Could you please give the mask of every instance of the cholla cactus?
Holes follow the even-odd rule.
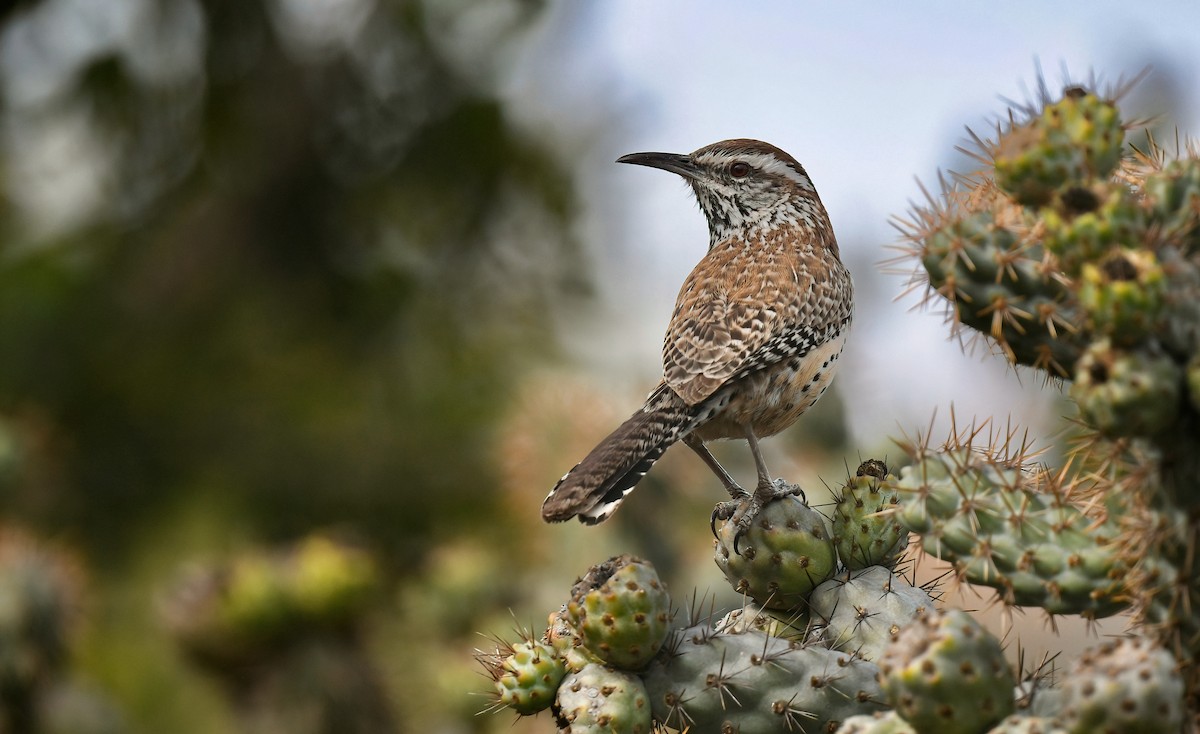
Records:
[[[495,682],[494,708],[508,707],[525,716],[546,707],[548,686],[558,680],[553,712],[560,731],[581,734],[604,732],[650,732],[653,725],[665,730],[765,732],[833,732],[846,718],[886,710],[876,664],[867,657],[879,654],[879,639],[909,622],[917,609],[933,604],[932,598],[888,567],[874,566],[825,580],[838,565],[823,517],[797,499],[785,496],[764,508],[765,520],[746,536],[742,553],[770,548],[780,562],[752,565],[728,576],[731,586],[745,594],[759,588],[770,609],[751,602],[721,618],[692,616],[668,633],[666,625],[673,617],[670,599],[649,562],[622,555],[591,568],[573,588],[570,601],[549,617],[549,626],[540,643],[524,632],[517,643],[502,642],[477,656]]]
[[[1045,94],[1038,107],[1015,111],[994,141],[979,139],[981,169],[945,184],[941,197],[916,210],[904,225],[908,256],[919,261],[915,283],[928,285],[929,301],[943,303],[955,331],[980,335],[1013,362],[1070,382],[1068,393],[1078,406],[1079,442],[1065,466],[1055,469],[1033,465],[1025,443],[1010,432],[984,437],[986,432],[972,427],[934,449],[925,438],[906,444],[913,462],[892,485],[904,493],[897,516],[929,552],[952,562],[964,580],[997,588],[1002,602],[1100,618],[1131,608],[1140,638],[1170,651],[1175,665],[1153,667],[1155,677],[1183,675],[1193,717],[1200,699],[1200,467],[1200,417],[1196,365],[1200,365],[1200,157],[1192,145],[1169,154],[1151,140],[1143,150],[1126,146],[1117,94],[1072,85],[1056,100]],[[1178,731],[1177,718],[1160,716],[1156,731]],[[1089,724],[1062,722],[1069,731],[1092,731]]]
[[[540,651],[555,650],[563,662],[541,668],[572,670],[570,691],[558,690],[556,712],[560,731],[582,734],[625,731],[752,732],[959,734],[1084,734],[1157,732],[1195,734],[1200,710],[1200,319],[1200,157],[1192,147],[1170,156],[1152,143],[1144,150],[1129,149],[1115,95],[1073,85],[1059,97],[1013,113],[993,141],[979,140],[981,170],[957,176],[902,226],[929,301],[943,304],[955,331],[988,340],[1010,361],[1067,383],[1078,408],[1076,444],[1062,467],[1039,466],[1020,430],[992,431],[985,420],[934,446],[925,435],[902,443],[910,461],[898,473],[870,460],[838,491],[831,521],[793,495],[769,504],[735,550],[728,527],[716,527],[716,563],[746,604],[715,622],[693,616],[673,631],[649,662],[617,660],[580,628],[580,614],[555,613]],[[1069,674],[1018,679],[1000,642],[964,611],[940,609],[938,596],[913,585],[896,564],[911,535],[924,551],[951,562],[963,581],[994,588],[1001,603],[1096,619],[1131,610],[1135,621],[1128,637],[1056,664]],[[613,605],[612,630],[642,630],[655,605]],[[498,689],[514,701],[519,712],[526,698]],[[529,674],[530,686],[544,686],[549,679]]]

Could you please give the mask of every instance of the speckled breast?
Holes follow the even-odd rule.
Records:
[[[706,411],[715,416],[694,430],[695,435],[705,441],[724,438],[745,438],[743,425],[750,424],[758,437],[771,436],[789,427],[818,400],[830,384],[846,339],[846,329],[840,334],[804,355],[789,358],[744,377],[720,390]]]

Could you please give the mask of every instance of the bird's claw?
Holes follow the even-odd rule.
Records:
[[[725,521],[730,519],[736,511],[739,505],[739,500],[729,500],[717,504],[713,510],[710,519],[710,527],[714,537],[719,540],[719,537],[716,525],[718,521]],[[750,496],[747,493],[746,497]]]
[[[716,525],[718,521],[726,521],[733,517],[741,506],[753,496],[748,492],[735,485],[728,488],[732,499],[718,503],[714,508],[710,518],[710,528],[714,537],[719,540],[719,536]]]
[[[754,519],[764,507],[772,501],[789,496],[797,496],[807,505],[806,495],[798,485],[789,484],[784,479],[777,479],[769,484],[760,484],[753,493],[745,493],[730,500],[718,503],[714,508],[710,520],[710,527],[715,537],[719,539],[716,526],[718,520],[728,522],[735,526],[733,541],[733,550],[736,555],[741,555],[740,541],[748,531]]]

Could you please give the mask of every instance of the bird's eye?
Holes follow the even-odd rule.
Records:
[[[745,178],[750,172],[751,168],[749,164],[743,161],[737,161],[730,165],[729,172],[735,178]]]

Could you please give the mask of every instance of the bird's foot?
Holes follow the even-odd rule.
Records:
[[[777,479],[769,483],[760,483],[752,494],[743,491],[743,495],[718,504],[714,509],[711,519],[711,525],[715,537],[717,520],[726,521],[736,526],[732,550],[740,556],[739,542],[749,529],[755,518],[764,507],[774,500],[790,496],[799,496],[807,504],[806,495],[798,485],[789,484],[784,479]]]
[[[714,537],[719,539],[716,522],[729,520],[737,511],[742,504],[752,499],[752,494],[736,485],[730,485],[727,489],[733,499],[718,503],[714,508],[710,520],[710,528]]]

